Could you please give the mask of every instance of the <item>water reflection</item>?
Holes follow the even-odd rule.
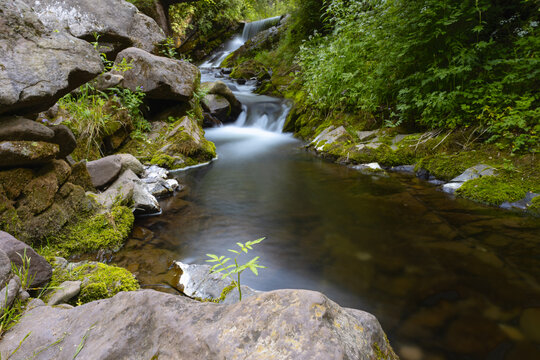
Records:
[[[164,216],[139,220],[135,236],[113,260],[136,272],[141,281],[148,284],[173,281],[168,267],[173,260],[204,263],[206,253],[224,253],[236,242],[267,236],[256,252],[268,268],[257,277],[246,275],[246,284],[262,290],[282,288],[304,288],[322,291],[341,305],[368,310],[377,316],[403,358],[420,355],[422,359],[538,359],[540,336],[540,223],[538,219],[485,207],[462,200],[452,200],[434,188],[413,178],[398,176],[366,176],[345,167],[325,162],[305,152],[294,138],[253,128],[225,127],[208,131],[207,136],[218,145],[219,160],[206,167],[179,174],[179,180],[189,185],[189,192],[163,201]]]

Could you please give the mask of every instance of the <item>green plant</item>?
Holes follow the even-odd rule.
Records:
[[[17,254],[21,258],[22,264],[20,267],[13,263],[11,263],[11,268],[13,273],[20,278],[21,282],[21,287],[25,290],[29,289],[31,285],[35,278],[36,274],[30,274],[30,263],[31,259],[27,256],[26,251],[26,247],[22,254]]]
[[[254,274],[258,276],[258,268],[264,268],[266,267],[259,264],[259,256],[253,258],[245,264],[239,265],[238,262],[238,256],[242,253],[248,253],[248,251],[253,249],[253,246],[263,241],[266,238],[262,238],[244,243],[236,243],[240,250],[229,249],[228,251],[236,254],[233,260],[234,264],[227,265],[231,258],[223,256],[219,256],[212,254],[206,254],[211,259],[206,262],[217,263],[211,267],[211,273],[222,273],[222,279],[229,277],[237,288],[239,293],[239,300],[242,301],[241,282],[241,275],[245,270],[250,269]]]
[[[159,49],[160,54],[173,59],[178,57],[178,52],[176,51],[176,47],[174,42],[174,38],[168,37],[160,44],[160,51]]]

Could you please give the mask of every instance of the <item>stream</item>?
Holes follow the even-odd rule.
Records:
[[[164,215],[137,219],[132,237],[111,261],[134,271],[142,285],[173,284],[175,275],[170,266],[174,260],[190,263],[205,263],[207,253],[225,255],[236,243],[266,237],[247,257],[260,256],[260,263],[266,266],[257,277],[245,271],[243,283],[259,290],[298,288],[321,291],[342,306],[360,309],[373,313],[381,323],[397,353],[405,360],[478,359],[540,359],[540,219],[449,197],[427,182],[402,174],[366,175],[350,168],[325,161],[306,151],[299,140],[281,132],[290,105],[285,100],[253,94],[255,83],[239,84],[222,75],[217,67],[225,56],[246,40],[237,36],[226,44],[224,50],[201,65],[202,81],[226,81],[245,108],[235,124],[206,130],[206,137],[216,144],[219,159],[206,166],[179,172],[174,175],[187,188],[173,197],[161,200]]]

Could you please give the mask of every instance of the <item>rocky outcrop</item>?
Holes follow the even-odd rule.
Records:
[[[34,251],[31,247],[20,241],[4,231],[0,231],[0,250],[4,252],[8,257],[11,263],[12,263],[19,268],[23,268],[23,261],[28,260],[29,268],[29,276],[34,279],[30,285],[34,287],[44,284],[49,281],[52,275],[52,267],[45,259]]]
[[[138,11],[135,6],[124,0],[79,0],[75,2],[62,0],[23,0],[33,7],[38,17],[47,27],[51,31],[58,29],[66,29],[72,36],[89,41],[96,41],[94,34],[100,35],[98,40],[103,46],[99,51],[115,55],[123,49],[133,46],[150,52],[154,50],[155,45],[165,39],[163,32],[154,20]]]
[[[75,38],[64,31],[62,27],[55,27],[54,31],[45,27],[32,10],[23,0],[11,0],[0,2],[0,76],[0,114],[7,113],[37,113],[47,109],[51,106],[62,96],[98,75],[102,70],[102,63],[98,53],[88,42]]]
[[[132,292],[122,292],[110,299],[92,302],[85,305],[69,309],[41,306],[27,312],[15,326],[4,335],[0,347],[1,357],[6,357],[20,347],[16,352],[17,358],[52,359],[72,359],[76,351],[78,359],[148,359],[152,358],[183,359],[323,359],[397,359],[375,317],[363,311],[342,308],[318,292],[302,290],[281,290],[259,294],[232,305],[196,302],[187,298],[148,290]]]
[[[17,116],[0,118],[0,149],[2,156],[0,156],[0,167],[13,167],[46,163],[55,158],[65,158],[76,148],[76,141],[74,135],[66,126],[62,125],[48,127],[38,122]]]
[[[218,119],[221,123],[234,122],[242,110],[242,106],[231,91],[226,84],[220,81],[208,82],[201,84],[201,89],[207,93],[202,102],[203,109],[212,117]]]
[[[0,171],[0,229],[10,233],[20,240],[29,243],[41,241],[44,237],[54,235],[69,222],[75,220],[78,215],[83,215],[93,210],[92,202],[85,195],[84,189],[68,181],[71,174],[71,167],[64,160],[52,160],[49,163],[31,168],[15,168],[8,170]]]
[[[200,81],[200,74],[197,67],[185,61],[156,56],[137,48],[132,47],[120,52],[116,58],[115,63],[118,64],[124,59],[132,64],[131,69],[121,73],[124,78],[120,85],[125,88],[135,91],[139,89],[145,93],[147,99],[172,100],[183,102],[187,101],[192,97],[194,92]]]

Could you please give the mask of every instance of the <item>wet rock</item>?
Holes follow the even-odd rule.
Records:
[[[59,153],[59,146],[53,143],[37,141],[2,141],[0,144],[0,167],[18,167],[22,166],[44,164],[54,159]]]
[[[158,179],[166,179],[169,173],[167,169],[160,167],[156,165],[151,165],[145,169],[144,175],[144,178],[153,180],[153,179],[157,180]]]
[[[197,67],[185,61],[156,56],[138,48],[129,48],[119,53],[114,63],[118,64],[124,59],[129,62],[132,62],[132,68],[120,74],[125,78],[121,83],[122,87],[135,91],[140,88],[146,95],[146,99],[173,100],[184,102],[188,101],[192,96],[194,91],[200,80],[200,73]]]
[[[462,174],[457,177],[453,179],[448,183],[443,185],[442,190],[447,193],[452,194],[458,189],[467,181],[468,181],[485,176],[495,176],[496,174],[495,169],[490,166],[482,164],[477,165],[472,167],[465,170]]]
[[[144,184],[145,189],[151,194],[156,197],[162,197],[175,193],[173,192],[180,187],[177,181],[173,179],[164,180],[160,178],[158,181]],[[144,183],[144,178],[143,181]]]
[[[62,159],[66,158],[69,155],[74,151],[77,145],[77,140],[72,132],[67,126],[63,125],[57,125],[51,128],[54,132],[54,137],[51,142],[58,144],[59,148],[59,153],[57,154],[57,158]]]
[[[311,143],[310,145],[314,146],[318,151],[323,150],[324,146],[330,144],[346,139],[346,138],[351,137],[343,126],[336,128],[334,126],[330,126],[322,131]]]
[[[303,290],[281,290],[259,294],[232,305],[197,302],[183,297],[148,290],[132,292],[122,292],[112,298],[93,302],[70,309],[45,306],[29,311],[4,337],[0,345],[0,352],[3,356],[14,351],[29,332],[33,335],[25,339],[24,344],[17,352],[17,356],[23,358],[34,356],[35,360],[46,359],[72,359],[74,350],[86,339],[77,357],[83,359],[149,359],[153,357],[176,359],[230,359],[234,358],[251,359],[332,359],[336,358],[361,359],[397,359],[375,317],[363,311],[342,308],[318,292]],[[35,355],[35,348],[44,350]],[[61,335],[62,341],[57,343]]]
[[[4,288],[0,292],[0,316],[2,316],[6,310],[10,307],[17,296],[21,287],[21,282],[18,276],[14,276]]]
[[[60,97],[101,73],[103,67],[100,57],[91,44],[85,41],[75,38],[64,31],[64,27],[54,27],[54,31],[47,29],[39,19],[36,12],[22,0],[0,1],[0,11],[2,18],[0,25],[0,87],[0,113],[36,113],[46,110],[54,104]]]
[[[0,141],[13,141],[18,140],[27,141],[36,141],[53,142],[54,136],[55,135],[53,130],[37,122],[21,117],[7,117],[5,118],[0,118]]]
[[[70,300],[75,297],[80,293],[82,281],[66,281],[61,283],[58,287],[48,298],[47,304],[50,306],[68,302]]]
[[[223,96],[215,94],[207,94],[203,99],[202,105],[204,110],[208,112],[212,117],[218,119],[221,123],[234,122],[241,111],[233,111],[232,107],[228,100],[223,97]]]
[[[120,0],[79,0],[75,2],[67,2],[55,0],[24,0],[33,7],[39,19],[52,31],[58,29],[66,29],[72,36],[90,41],[95,41],[94,34],[99,34],[102,38],[97,40],[103,45],[107,43],[109,49],[100,49],[101,52],[116,54],[121,50],[130,46],[138,47],[147,51],[153,51],[156,43],[163,41],[165,37],[161,29],[153,19],[139,12],[135,6],[126,1]]]
[[[86,164],[87,169],[92,181],[93,186],[98,189],[102,188],[114,181],[118,176],[122,168],[122,163],[120,158],[114,155],[112,155],[97,160],[91,161]]]
[[[384,171],[378,163],[374,162],[374,163],[363,164],[351,166],[352,169],[358,170],[364,173],[370,174],[384,172]]]
[[[173,264],[182,271],[177,286],[180,289],[187,295],[191,297],[195,297],[205,299],[216,299],[220,298],[223,289],[231,284],[230,278],[223,279],[221,274],[214,273],[210,273],[211,266],[207,265],[191,264],[187,264],[177,261]],[[222,303],[229,304],[235,303],[239,301],[239,295],[236,288],[229,292]],[[261,293],[244,285],[242,287],[242,299]]]
[[[20,268],[24,264],[22,259],[25,255],[29,260],[30,265],[29,268],[29,275],[35,279],[29,284],[33,287],[41,285],[49,281],[52,275],[52,267],[45,259],[34,251],[31,247],[20,241],[4,231],[0,231],[0,249],[4,251],[14,265]]]
[[[520,317],[520,328],[527,338],[536,343],[540,343],[540,308],[528,308],[523,311]]]

